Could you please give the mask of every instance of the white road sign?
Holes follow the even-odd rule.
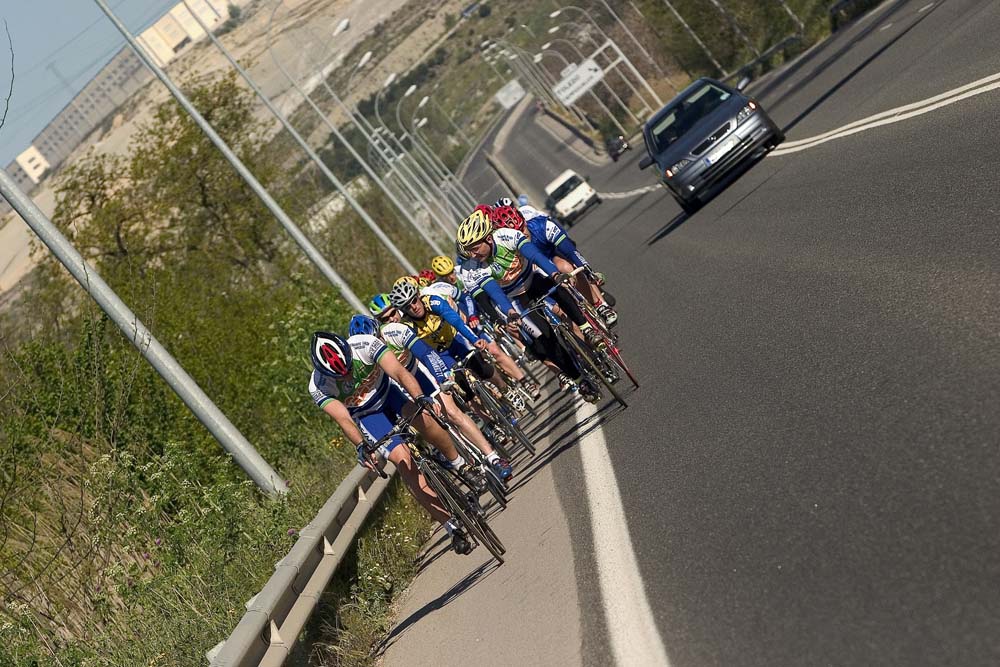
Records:
[[[508,110],[515,106],[525,95],[525,91],[518,81],[515,79],[510,81],[504,86],[494,95],[494,99],[506,110]]]
[[[568,105],[572,104],[603,78],[604,73],[602,67],[591,58],[583,61],[574,69],[561,79],[553,88],[553,92],[562,103]]]

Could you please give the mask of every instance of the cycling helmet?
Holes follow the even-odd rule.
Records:
[[[413,276],[406,275],[399,278],[393,283],[393,288],[395,288],[399,285],[405,283],[410,284],[416,288],[419,288],[419,281]],[[391,291],[390,294],[391,297]]]
[[[431,267],[436,276],[443,277],[452,273],[455,269],[455,264],[453,260],[445,256],[435,256],[431,261]]]
[[[494,203],[493,207],[496,208],[500,207],[513,206],[514,202],[510,198],[506,197],[501,197]]]
[[[375,319],[367,315],[357,314],[351,318],[349,325],[349,335],[356,335],[361,334],[372,335],[376,335],[379,329],[378,324]]]
[[[529,198],[524,194],[518,195],[517,202],[518,206],[527,206],[529,202]]]
[[[390,299],[393,306],[400,309],[403,309],[410,304],[417,298],[419,293],[416,285],[405,282],[395,284],[390,293]]]
[[[433,271],[428,269],[424,269],[419,272],[418,277],[419,281],[426,281],[427,285],[431,284],[437,280],[437,274]]]
[[[393,307],[388,294],[386,292],[375,296],[371,299],[368,305],[368,309],[371,315],[378,318],[388,310]]]
[[[525,222],[521,213],[515,207],[508,205],[495,207],[491,214],[491,220],[493,227],[497,229],[504,228],[514,229],[520,231],[524,231]]]
[[[492,207],[484,204],[480,204],[475,207],[474,211],[481,211],[488,219],[490,211]]]
[[[461,243],[456,240],[455,247],[456,257],[460,262],[470,257],[469,253],[464,249]]]
[[[457,232],[457,241],[464,247],[468,247],[474,245],[483,241],[491,235],[493,228],[487,215],[478,207],[475,211],[459,225]]]
[[[350,344],[341,335],[317,330],[312,337],[310,352],[313,365],[316,371],[327,377],[342,379],[352,375],[352,356]]]

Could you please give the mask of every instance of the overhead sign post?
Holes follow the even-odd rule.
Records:
[[[568,106],[574,104],[579,98],[590,90],[594,85],[602,80],[604,76],[604,69],[594,59],[586,59],[570,71],[564,70],[563,78],[553,86],[552,90],[561,103]]]

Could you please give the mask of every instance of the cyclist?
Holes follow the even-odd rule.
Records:
[[[448,367],[443,359],[423,341],[416,337],[415,332],[404,324],[389,322],[380,326],[378,321],[372,317],[364,315],[354,315],[350,323],[350,333],[376,336],[390,348],[400,362],[417,380],[425,396],[434,393],[447,378]],[[442,403],[449,418],[469,440],[482,452],[498,477],[505,480],[512,476],[512,465],[497,454],[472,419],[461,411],[448,392],[439,392],[438,397]],[[369,304],[369,309],[384,317],[391,306],[382,309],[386,295],[376,295]]]
[[[364,448],[386,436],[400,416],[412,417],[418,406],[428,409],[439,409],[431,398],[425,395],[413,375],[404,368],[381,341],[371,335],[355,335],[345,339],[337,334],[319,331],[312,335],[310,354],[313,367],[308,388],[315,403],[339,425],[345,436],[358,450],[359,461],[368,468],[374,467],[373,457],[365,454]],[[380,449],[379,454],[394,463],[411,492],[432,517],[443,525],[452,539],[452,546],[457,553],[469,554],[473,547],[467,536],[455,523],[413,463],[406,446],[400,448],[401,438],[394,438]],[[413,417],[412,425],[449,461],[448,465],[464,476],[468,473],[468,465],[457,453],[447,433],[430,417],[422,413]]]
[[[521,309],[549,291],[564,276],[558,269],[524,234],[513,229],[503,228],[494,230],[491,222],[482,211],[476,210],[458,226],[457,239],[471,258],[462,264],[460,278],[475,294],[486,293],[508,319],[519,320]],[[544,321],[533,314],[521,322],[531,341],[535,354],[554,363],[568,378],[578,382],[581,395],[592,403],[599,399],[598,389],[581,376],[579,369],[555,338]],[[556,290],[553,295],[565,313],[592,345],[600,345],[600,337],[590,326],[572,298],[562,290]]]
[[[500,198],[491,210],[490,218],[495,228],[506,227],[522,232],[564,273],[570,273],[576,268],[584,267],[589,265],[565,230],[545,214],[528,205],[516,207],[509,198]],[[589,280],[584,272],[576,276],[575,283],[578,290],[583,294],[609,326],[614,325],[618,319],[618,315],[612,307],[605,302],[598,286]]]
[[[434,294],[422,295],[409,283],[400,283],[390,293],[390,300],[417,332],[417,336],[429,343],[439,352],[455,360],[464,358],[474,349],[480,351],[487,350],[512,380],[520,384],[533,398],[541,394],[539,388],[528,380],[523,370],[491,340],[475,333],[466,325],[450,300]],[[470,358],[468,366],[480,379],[490,381],[507,395],[512,404],[517,405],[523,402],[514,387],[509,387],[507,381],[477,354]]]

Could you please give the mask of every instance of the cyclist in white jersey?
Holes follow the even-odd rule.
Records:
[[[366,443],[373,443],[388,435],[399,417],[413,414],[418,405],[434,411],[440,409],[435,402],[423,393],[416,379],[399,362],[386,345],[373,336],[359,335],[346,338],[327,332],[314,332],[311,343],[310,354],[313,365],[309,386],[310,394],[317,405],[337,422],[347,439],[357,448],[360,462],[367,467],[374,468],[374,460],[363,453]],[[472,551],[472,544],[464,533],[451,519],[449,514],[413,463],[407,448],[399,446],[403,440],[397,436],[380,448],[379,454],[395,464],[412,494],[434,519],[443,525],[452,538],[452,545],[456,552],[466,555]],[[469,467],[457,453],[447,433],[427,414],[415,416],[412,423],[426,440],[436,448],[460,474],[467,473]]]

